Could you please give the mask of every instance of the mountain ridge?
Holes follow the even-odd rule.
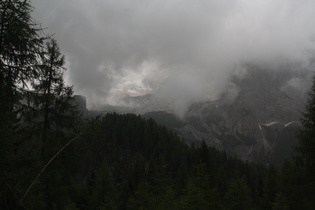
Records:
[[[218,99],[214,100],[209,100],[192,104],[188,109],[185,116],[182,118],[175,115],[170,104],[164,101],[160,101],[158,97],[149,94],[134,97],[130,96],[123,99],[126,104],[132,104],[133,108],[125,108],[112,106],[103,108],[99,113],[103,112],[108,113],[114,112],[121,113],[126,113],[130,112],[143,115],[146,118],[151,118],[170,129],[176,131],[180,137],[184,139],[189,143],[196,142],[197,144],[203,140],[209,145],[213,146],[222,151],[226,151],[230,155],[236,156],[246,161],[252,161],[267,164],[274,161],[278,165],[291,155],[293,150],[291,148],[297,141],[294,134],[301,126],[298,121],[303,110],[307,95],[307,91],[311,83],[310,76],[310,71],[305,69],[298,70],[290,69],[282,69],[275,71],[262,69],[256,66],[248,66],[246,72],[241,77],[237,75],[232,75],[230,79],[228,87]],[[276,151],[282,151],[282,148],[287,148],[288,152],[280,152],[284,155],[278,155]],[[288,138],[287,143],[283,138],[284,135]]]

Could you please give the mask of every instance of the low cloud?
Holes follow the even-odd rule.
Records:
[[[69,70],[67,74],[68,84],[73,84],[76,93],[85,95],[88,99],[90,106],[107,103],[115,103],[118,92],[126,92],[131,94],[154,93],[169,100],[172,104],[177,114],[182,115],[191,103],[214,98],[223,93],[227,87],[234,91],[229,82],[231,72],[242,72],[243,64],[249,62],[265,65],[276,65],[287,62],[300,63],[307,66],[314,49],[315,27],[315,2],[311,0],[296,1],[292,0],[281,1],[269,0],[238,0],[234,1],[222,0],[208,0],[186,1],[172,0],[150,1],[140,0],[130,1],[94,0],[90,1],[78,0],[63,1],[59,0],[33,0],[34,12],[34,18],[47,28],[47,32],[54,35],[67,58]],[[231,91],[232,96],[238,93]]]

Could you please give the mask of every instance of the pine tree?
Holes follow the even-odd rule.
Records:
[[[298,137],[299,141],[299,146],[298,144],[297,150],[301,159],[304,163],[308,170],[309,170],[314,173],[315,171],[315,76],[313,79],[313,84],[311,89],[309,95],[306,106],[305,105],[305,110],[302,114],[301,121],[303,128],[299,133]]]
[[[277,193],[275,200],[272,205],[272,210],[288,210],[289,208],[288,202],[289,203],[287,198],[284,193],[279,192],[281,193]]]
[[[0,3],[0,120],[0,173],[1,177],[0,182],[0,203],[1,209],[16,209],[18,205],[19,193],[24,190],[22,182],[30,171],[25,171],[25,166],[32,157],[25,158],[20,156],[22,152],[18,150],[17,145],[21,145],[23,134],[20,125],[20,120],[22,107],[23,91],[31,80],[36,76],[37,70],[35,67],[42,44],[45,38],[41,36],[42,30],[39,25],[31,17],[32,8],[28,0],[1,0]],[[24,161],[24,164],[20,163]]]
[[[74,104],[72,87],[65,85],[64,78],[65,66],[65,59],[61,52],[55,39],[49,39],[42,50],[37,68],[39,69],[37,76],[31,83],[33,89],[28,92],[28,105],[29,111],[24,114],[23,118],[28,126],[32,126],[32,140],[33,144],[39,145],[40,158],[46,164],[62,147],[68,143],[72,136],[79,118],[79,113]],[[58,207],[64,206],[69,200],[69,196],[67,193],[70,187],[66,185],[69,181],[65,171],[66,162],[70,161],[62,155],[57,159],[53,161],[55,162],[49,166],[40,180],[36,180],[36,183],[45,183],[46,202],[49,206],[54,205]]]
[[[212,175],[204,162],[199,164],[195,165],[195,173],[188,181],[185,191],[186,191],[180,202],[180,209],[220,209],[222,208],[220,200],[217,189],[214,186]]]
[[[38,79],[33,81],[32,85],[34,90],[29,93],[29,104],[32,110],[28,114],[27,120],[31,121],[36,130],[40,132],[43,146],[42,152],[44,152],[47,142],[48,137],[57,134],[62,134],[71,130],[75,125],[76,119],[78,119],[79,114],[73,102],[73,92],[72,87],[66,86],[63,77],[66,69],[64,67],[65,63],[65,59],[60,50],[56,40],[52,39],[46,42],[46,46],[41,55],[41,62],[38,66],[40,70],[38,75]]]
[[[117,209],[117,195],[115,190],[114,181],[111,175],[110,175],[106,161],[105,161],[101,167],[92,173],[92,175],[90,179],[89,180],[89,198],[90,204],[89,202],[89,207],[93,209]]]
[[[240,178],[236,178],[238,179],[232,180],[229,184],[228,189],[225,196],[226,198],[226,205],[227,209],[236,210],[250,209],[251,204],[250,191],[247,184]]]
[[[35,66],[44,38],[40,36],[42,30],[31,17],[32,8],[28,1],[10,0],[1,0],[0,3],[0,120],[0,147],[7,151],[11,142],[7,142],[12,140],[19,121],[18,117],[21,110],[21,102],[23,91],[29,81],[34,78],[37,72]]]
[[[28,1],[24,0],[23,1],[15,0],[2,0],[0,3],[0,116],[1,120],[0,125],[1,136],[3,136],[6,128],[15,122],[15,113],[19,107],[19,102],[21,99],[22,89],[27,86],[27,82],[36,76],[37,70],[33,67],[36,63],[44,38],[40,36],[42,30],[31,17],[32,8]]]
[[[276,196],[277,190],[277,172],[273,165],[269,165],[271,166],[268,166],[266,176],[265,174],[265,179],[263,183],[263,193],[261,201],[261,205],[265,208],[263,209],[271,209],[272,207],[272,203],[273,203]]]
[[[304,181],[303,185],[304,198],[306,205],[313,209],[315,208],[315,203],[314,199],[315,193],[315,175],[314,177],[315,171],[315,77],[313,77],[313,82],[305,108],[305,110],[302,114],[301,121],[303,128],[299,131],[298,136],[299,141],[298,145],[296,149],[298,153],[298,160],[302,165],[305,170],[306,177],[302,180]]]

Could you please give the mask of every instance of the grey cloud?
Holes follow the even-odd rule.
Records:
[[[144,0],[123,0],[119,1],[105,0],[69,0],[65,1],[33,0],[34,12],[34,18],[46,27],[48,32],[58,40],[61,50],[66,54],[69,68],[68,75],[69,83],[73,84],[77,93],[86,95],[90,104],[105,103],[115,93],[114,89],[141,89],[150,90],[172,101],[179,115],[185,112],[190,103],[215,97],[223,93],[225,88],[229,86],[228,77],[232,71],[242,67],[242,62],[270,63],[287,62],[307,62],[309,57],[308,51],[314,48],[313,40],[315,33],[315,2],[311,0],[296,1],[292,0],[237,0],[233,1],[223,0],[199,0],[195,1],[175,0],[148,1]]]

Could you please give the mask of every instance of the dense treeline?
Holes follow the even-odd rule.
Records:
[[[82,145],[73,146],[73,152],[80,151],[79,156],[74,159],[78,164],[76,177],[81,176],[76,182],[68,183],[69,188],[78,187],[72,195],[77,195],[70,198],[78,209],[98,208],[123,209],[313,209],[313,189],[308,186],[305,169],[298,159],[289,161],[283,166],[283,171],[278,172],[272,165],[265,167],[252,163],[246,163],[236,158],[228,157],[225,153],[208,146],[202,141],[201,147],[189,146],[184,143],[173,133],[151,120],[145,120],[138,116],[132,114],[120,115],[114,113],[105,115],[99,122],[99,130],[93,138],[89,139],[83,138],[79,140]],[[85,166],[85,177],[82,173],[82,165]],[[62,161],[66,163],[69,156]]]
[[[66,86],[63,79],[64,67],[64,57],[60,52],[57,42],[49,36],[41,36],[43,31],[30,15],[32,8],[28,1],[6,0],[0,2],[0,151],[0,209],[274,209],[315,209],[314,199],[315,195],[314,164],[315,85],[312,89],[306,110],[302,117],[303,130],[299,134],[300,143],[297,148],[298,154],[283,165],[282,171],[278,171],[271,165],[266,167],[257,164],[244,162],[208,146],[203,141],[200,146],[185,144],[178,136],[152,121],[132,114],[119,115],[114,113],[84,121],[74,105],[72,87]]]
[[[287,161],[282,172],[277,172],[273,166],[265,167],[252,163],[246,163],[208,146],[203,141],[200,147],[190,146],[184,143],[176,135],[165,128],[156,124],[153,120],[147,120],[132,114],[121,115],[113,113],[89,122],[90,129],[65,149],[46,169],[25,198],[21,202],[20,198],[44,163],[40,156],[34,157],[35,150],[27,152],[20,157],[23,161],[7,172],[6,177],[2,177],[2,205],[10,209],[19,207],[29,209],[298,209],[313,209],[312,197],[304,179],[306,175],[303,167],[299,167],[294,161]],[[51,147],[46,151],[52,156],[62,145],[57,148]],[[12,179],[17,179],[18,185],[14,183]]]

